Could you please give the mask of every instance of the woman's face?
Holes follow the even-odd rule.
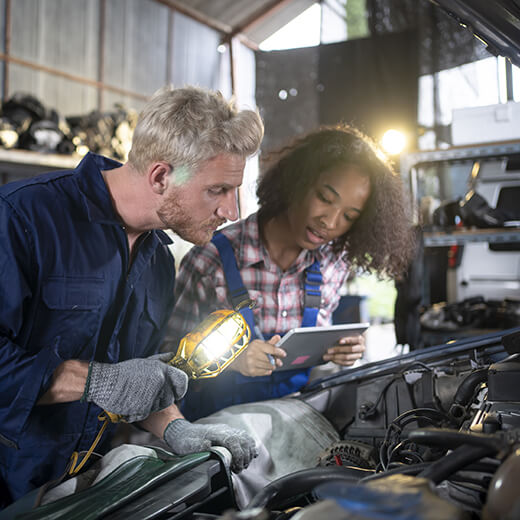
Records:
[[[314,249],[343,235],[349,230],[360,215],[369,197],[371,189],[369,175],[364,175],[358,166],[341,166],[322,174],[319,180],[310,190],[301,203],[291,206],[288,211],[288,218],[291,235],[302,249]]]

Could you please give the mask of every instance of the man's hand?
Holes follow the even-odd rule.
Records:
[[[281,358],[285,357],[287,353],[282,349],[274,346],[280,339],[280,335],[275,335],[267,342],[259,340],[252,341],[230,366],[230,368],[241,373],[243,375],[253,377],[269,375],[278,367],[282,366]],[[269,358],[269,355],[272,356],[273,364]]]
[[[258,454],[254,439],[244,431],[230,427],[224,424],[193,424],[184,419],[177,419],[170,422],[163,433],[164,440],[177,455],[185,455],[202,451],[206,451],[212,446],[222,446],[230,451],[232,458],[231,470],[237,473],[245,469]]]
[[[328,349],[326,354],[322,357],[326,361],[332,361],[343,366],[352,366],[357,360],[361,358],[365,349],[365,338],[361,335],[356,336],[350,336],[341,338],[335,346]]]
[[[90,363],[90,374],[86,384],[83,399],[93,402],[105,410],[115,414],[122,415],[127,422],[136,422],[144,419],[151,413],[166,408],[183,397],[187,390],[188,378],[186,374],[180,370],[165,363],[173,357],[173,353],[165,353],[143,359],[133,359],[114,364],[99,363],[94,361]]]

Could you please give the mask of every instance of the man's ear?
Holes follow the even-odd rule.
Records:
[[[163,194],[167,189],[171,180],[170,176],[173,170],[172,166],[167,163],[163,161],[158,161],[151,164],[148,170],[147,175],[149,183],[153,191],[158,194]]]

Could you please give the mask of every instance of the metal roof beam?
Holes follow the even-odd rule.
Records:
[[[283,5],[291,3],[294,0],[273,0],[260,9],[241,24],[233,28],[229,36],[233,37],[244,32],[252,27],[281,8]]]
[[[159,3],[165,5],[186,16],[221,33],[228,35],[232,33],[233,31],[232,27],[217,20],[209,17],[200,12],[185,5],[175,0],[154,0]]]
[[[236,37],[246,46],[255,51],[259,50],[259,46],[245,35],[232,29],[232,27],[206,15],[175,0],[155,0],[156,2],[166,6],[198,22],[223,34],[222,42],[228,43],[232,37]]]

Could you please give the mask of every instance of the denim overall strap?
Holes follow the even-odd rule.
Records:
[[[243,281],[239,271],[234,252],[230,243],[226,236],[217,231],[214,235],[211,241],[216,247],[220,256],[227,285],[229,294],[233,307],[235,307],[244,300],[249,298],[249,294],[243,283]],[[240,312],[248,324],[251,332],[251,340],[257,339],[254,316],[251,308],[247,306],[240,310]]]
[[[321,302],[321,291],[322,277],[319,260],[315,260],[313,264],[305,270],[305,274],[306,276],[304,284],[305,295],[304,296],[304,310],[302,322],[302,327],[309,327],[316,326],[317,318]]]

